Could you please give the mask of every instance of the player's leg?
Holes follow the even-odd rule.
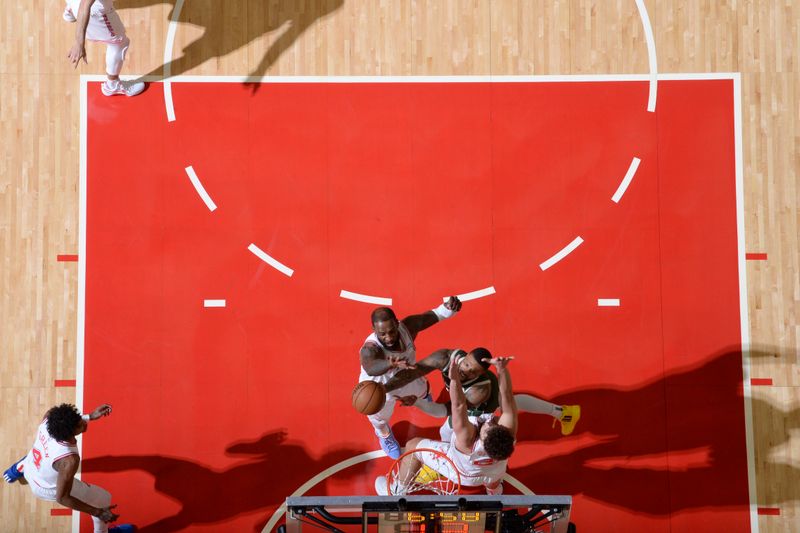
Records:
[[[384,407],[377,413],[367,416],[371,424],[372,424],[381,446],[386,455],[393,459],[398,459],[401,453],[401,448],[393,434],[390,426],[389,421],[393,412],[396,400],[393,394],[388,394],[386,400]]]
[[[388,394],[383,408],[377,413],[368,417],[373,426],[378,437],[382,448],[387,455],[393,459],[399,458],[401,451],[400,445],[393,434],[389,422],[397,399],[412,396],[419,398],[425,398],[428,394],[428,384],[426,379],[418,379]]]
[[[13,483],[17,481],[24,481],[23,467],[23,463],[26,457],[23,457],[18,461],[13,464],[7,469],[4,472],[3,476],[4,480],[8,483]]]
[[[438,418],[444,418],[448,416],[447,404],[434,402],[429,395],[418,399],[414,405],[414,407],[418,408],[430,416]]]
[[[107,13],[92,13],[87,26],[85,39],[106,44],[106,69],[107,79],[101,87],[103,94],[107,96],[119,95],[134,96],[144,91],[144,82],[131,82],[120,80],[119,76],[123,66],[130,42],[126,34],[125,28],[117,12],[113,10]],[[77,6],[80,0],[69,0],[67,8],[77,16]]]
[[[580,405],[557,405],[533,396],[524,394],[515,394],[514,397],[519,411],[523,412],[548,415],[554,417],[554,422],[559,421],[561,425],[561,430],[563,435],[568,435],[572,433],[580,417]]]
[[[94,507],[105,508],[111,506],[112,497],[110,493],[104,489],[96,485],[90,485],[78,479],[74,479],[72,489],[70,495]],[[122,524],[109,528],[109,525],[96,517],[92,517],[94,529],[94,533],[126,533],[135,531],[135,527],[129,524]]]
[[[106,64],[107,80],[102,86],[102,91],[104,95],[109,96],[117,95],[134,96],[140,94],[144,89],[146,85],[142,82],[133,82],[121,80],[119,77],[130,43],[129,37],[125,36],[124,38],[115,42],[106,43]]]
[[[401,487],[409,485],[416,475],[422,463],[413,453],[405,456],[401,462],[398,481]],[[406,443],[405,452],[411,451],[417,448],[419,444],[423,439],[419,438],[413,438]]]
[[[452,467],[447,465],[435,454],[423,451],[418,454],[410,453],[420,448],[433,449],[440,452],[444,457],[448,447],[447,443],[420,438],[413,438],[407,442],[405,450],[406,454],[400,462],[399,468],[393,466],[393,473],[389,476],[378,476],[375,481],[375,490],[378,495],[392,495],[407,494],[411,486],[436,480],[439,473],[447,478],[456,475],[451,471]]]

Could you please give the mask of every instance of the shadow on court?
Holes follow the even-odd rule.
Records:
[[[298,38],[316,22],[342,7],[344,0],[190,0],[184,2],[178,20],[181,25],[190,25],[203,28],[203,34],[185,46],[177,57],[167,64],[161,65],[146,75],[164,80],[167,70],[170,76],[181,75],[211,59],[224,57],[266,34],[274,33],[278,36],[271,43],[249,75],[253,77],[261,77]],[[172,20],[177,0],[118,0],[115,4],[118,9],[139,8],[163,4],[173,5],[167,20]],[[259,84],[248,84],[254,92],[258,90]]]
[[[589,387],[566,392],[550,400],[559,404],[581,404],[582,417],[572,436],[564,437],[551,428],[551,418],[540,415],[521,414],[518,442],[540,442],[544,457],[521,467],[512,459],[509,474],[525,482],[535,493],[581,495],[638,513],[665,515],[682,510],[715,507],[747,507],[749,503],[740,351],[733,350],[716,353],[705,364],[668,374],[665,378],[648,382],[637,388]],[[788,481],[781,491],[758,491],[759,506],[800,499],[800,470],[791,464],[773,463],[766,466],[771,478]],[[754,397],[752,403],[755,420],[781,419],[787,430],[773,436],[772,445],[777,448],[789,442],[790,430],[800,428],[800,410],[786,411],[768,401]],[[581,444],[565,453],[548,454],[555,439],[573,439]],[[775,352],[766,350],[750,352],[751,359],[772,357]],[[780,501],[773,501],[769,493],[781,493]],[[768,457],[768,451],[761,451],[760,457]]]
[[[366,451],[346,448],[332,450],[319,459],[312,458],[303,446],[286,441],[286,434],[282,431],[273,431],[256,440],[234,443],[225,450],[228,456],[248,456],[246,461],[225,470],[218,470],[184,459],[154,455],[103,456],[84,460],[81,467],[84,472],[119,472],[135,470],[147,472],[154,477],[155,490],[180,504],[179,512],[147,525],[140,525],[138,532],[171,532],[181,530],[195,524],[210,524],[222,522],[241,514],[279,506],[286,495],[275,491],[276,479],[282,487],[298,488],[309,479],[309,471],[318,472]],[[358,473],[350,468],[336,474],[337,479],[346,479]],[[261,531],[270,516],[266,516],[258,523],[253,525],[253,531]]]

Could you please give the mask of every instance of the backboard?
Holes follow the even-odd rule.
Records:
[[[291,497],[286,499],[286,523],[282,530],[286,533],[298,533],[306,531],[401,533],[535,533],[574,533],[575,528],[569,521],[572,500],[570,496],[479,496],[458,495],[454,496],[360,496],[338,497]]]

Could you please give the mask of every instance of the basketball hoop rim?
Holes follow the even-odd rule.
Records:
[[[420,452],[429,452],[442,458],[448,462],[456,474],[457,479],[453,480],[443,475],[437,471],[436,473],[443,478],[455,483],[456,487],[455,495],[459,495],[461,492],[461,477],[460,472],[453,461],[444,453],[439,450],[428,448],[416,448],[405,452],[398,457],[392,464],[386,476],[390,494],[391,492],[391,482],[394,476],[392,474],[397,467],[398,472],[403,459],[407,456]],[[428,466],[423,462],[422,462],[423,466]]]

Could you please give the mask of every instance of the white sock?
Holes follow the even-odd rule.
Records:
[[[562,407],[560,406],[533,396],[521,394],[514,395],[517,406],[520,411],[531,413],[548,415],[558,419],[560,419],[562,414]]]
[[[423,399],[419,399],[415,402],[414,406],[418,408],[427,414],[433,417],[440,418],[444,418],[448,416],[447,411],[445,404],[438,403],[428,400]]]

